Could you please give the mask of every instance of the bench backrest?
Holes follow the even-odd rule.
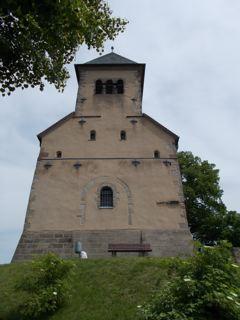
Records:
[[[126,244],[120,243],[122,244],[109,244],[108,246],[108,250],[111,251],[144,251],[151,251],[151,247],[150,244]]]

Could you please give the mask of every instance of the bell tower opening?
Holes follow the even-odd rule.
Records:
[[[76,116],[91,116],[102,115],[106,110],[116,112],[120,110],[122,115],[127,116],[142,115],[142,99],[144,80],[145,64],[137,63],[121,56],[113,52],[110,53],[83,64],[79,64],[75,65],[76,73],[79,85],[76,107]]]

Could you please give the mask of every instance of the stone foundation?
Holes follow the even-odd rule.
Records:
[[[166,257],[173,256],[184,256],[192,254],[192,247],[191,236],[188,229],[180,230],[139,230],[133,229],[129,230],[120,229],[116,230],[94,230],[72,231],[46,231],[36,232],[24,231],[20,239],[12,260],[13,262],[17,261],[28,260],[37,255],[41,255],[50,252],[56,253],[65,258],[78,257],[74,252],[74,245],[76,241],[81,241],[83,250],[87,252],[89,258],[106,258],[111,257],[111,253],[108,253],[108,243],[150,243],[152,250],[153,251],[147,255],[152,256]],[[123,253],[118,255],[124,256],[133,255],[137,256],[139,253]]]

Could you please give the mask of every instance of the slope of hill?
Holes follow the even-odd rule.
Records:
[[[76,271],[71,280],[72,296],[69,302],[53,315],[47,318],[53,320],[137,320],[137,306],[148,300],[155,289],[160,286],[170,278],[169,268],[169,264],[172,259],[149,258],[115,258],[113,259],[85,260],[75,260],[77,266]],[[28,267],[28,263],[15,263],[17,264],[5,265],[0,266],[0,320],[15,320],[19,319],[17,315],[14,315],[14,307],[20,302],[21,298],[14,288],[18,278],[22,276]]]

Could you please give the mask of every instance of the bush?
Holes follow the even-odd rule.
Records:
[[[52,313],[56,311],[66,300],[69,296],[69,288],[66,281],[69,277],[73,270],[74,265],[73,262],[64,260],[54,254],[50,253],[33,261],[32,260],[29,272],[20,280],[17,286],[17,290],[24,292],[24,300],[19,307],[19,312],[24,319],[35,319],[45,314]]]
[[[196,252],[195,256],[187,260],[175,260],[171,268],[175,274],[172,281],[166,284],[164,288],[153,296],[151,301],[140,308],[141,318],[147,320],[219,320],[240,320],[240,269],[238,265],[233,262],[229,243],[223,242],[215,247],[199,247],[200,252]]]

